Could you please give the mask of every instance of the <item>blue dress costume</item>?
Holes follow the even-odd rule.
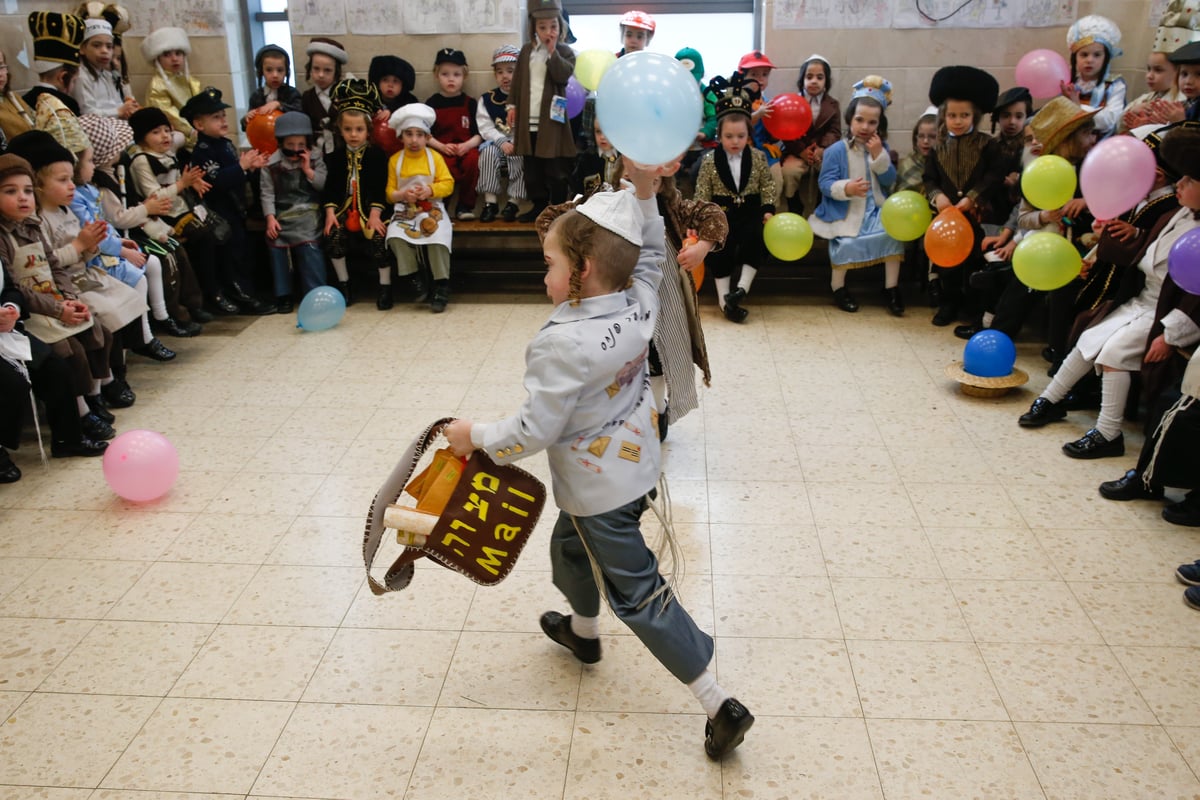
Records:
[[[892,259],[903,259],[904,244],[890,237],[883,228],[881,220],[881,206],[875,198],[893,185],[896,173],[886,150],[875,161],[879,166],[873,167],[869,152],[858,145],[848,146],[844,139],[831,146],[825,153],[818,182],[822,192],[822,200],[810,219],[814,233],[830,240],[830,262],[834,269],[850,269],[869,266]],[[870,178],[871,188],[863,198],[836,199],[834,183],[851,180],[858,177]],[[849,169],[852,157],[856,162],[861,158],[862,172]],[[860,208],[863,215],[855,230],[854,219]]]

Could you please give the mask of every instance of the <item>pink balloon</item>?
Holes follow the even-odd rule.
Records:
[[[1080,185],[1089,210],[1096,220],[1112,220],[1133,207],[1147,195],[1155,180],[1156,160],[1149,147],[1132,136],[1123,135],[1111,137],[1097,144],[1085,158],[1080,171]]]
[[[1043,99],[1055,97],[1061,94],[1061,84],[1070,81],[1070,71],[1069,66],[1063,56],[1055,51],[1047,49],[1038,49],[1025,54],[1018,62],[1015,72],[1016,85],[1027,87],[1034,98]]]
[[[157,499],[169,491],[178,476],[179,468],[178,452],[166,437],[156,432],[147,430],[131,430],[120,435],[111,441],[103,456],[103,470],[106,481],[114,492],[125,499],[137,502],[145,502]]]
[[[1169,274],[1179,287],[1192,294],[1200,295],[1200,229],[1192,229],[1181,235],[1173,245],[1168,255],[1168,262]]]

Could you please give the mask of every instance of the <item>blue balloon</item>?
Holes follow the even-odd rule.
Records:
[[[1012,374],[1016,357],[1016,348],[1010,337],[1002,332],[988,329],[976,333],[965,345],[963,353],[963,370],[969,374],[981,377],[1004,377]]]
[[[664,54],[640,51],[622,57],[605,72],[597,89],[596,106],[597,119],[605,136],[620,153],[644,165],[666,164],[680,157],[693,144],[702,124],[703,103],[696,80],[678,60]]]
[[[332,328],[340,322],[346,311],[345,299],[337,289],[327,286],[319,286],[309,291],[300,303],[297,316],[297,327],[310,331],[320,331]]]

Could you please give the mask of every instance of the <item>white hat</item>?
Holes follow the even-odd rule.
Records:
[[[827,67],[831,69],[831,62],[825,57],[814,52],[800,63],[805,64],[811,61],[816,60],[823,62]]]
[[[1195,30],[1200,21],[1197,17],[1200,12],[1200,0],[1170,0],[1156,31],[1151,52],[1162,53],[1170,53],[1189,43],[1200,40],[1200,31]]]
[[[306,55],[311,56],[316,53],[326,55],[332,58],[340,64],[344,65],[348,63],[349,57],[348,53],[342,44],[336,40],[328,37],[316,37],[311,40],[305,51]]]
[[[164,53],[177,50],[182,52],[186,55],[190,55],[191,49],[189,38],[185,30],[178,27],[162,27],[153,31],[144,38],[141,45],[142,53],[147,62],[153,63],[158,57]]]
[[[642,246],[641,230],[643,221],[643,216],[633,192],[624,190],[612,192],[598,192],[574,209],[597,224],[639,247]]]
[[[420,103],[412,103],[401,107],[394,112],[389,119],[388,125],[398,134],[408,129],[417,128],[427,133],[431,133],[431,128],[436,119],[436,112],[426,104]]]
[[[933,105],[930,105],[922,112],[921,116],[938,116],[939,112],[939,108]]]
[[[89,18],[84,21],[84,34],[83,41],[85,42],[98,35],[107,35],[111,37],[113,34],[113,28],[110,22],[101,18]]]
[[[1071,53],[1075,53],[1082,48],[1094,43],[1099,43],[1109,52],[1110,58],[1114,59],[1123,53],[1120,47],[1121,31],[1115,22],[1106,17],[1098,15],[1088,15],[1074,22],[1070,27],[1067,34],[1067,43]]]

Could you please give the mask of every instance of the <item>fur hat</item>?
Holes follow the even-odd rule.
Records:
[[[1120,56],[1123,52],[1119,46],[1121,38],[1121,32],[1118,26],[1111,19],[1098,15],[1088,15],[1074,22],[1069,28],[1066,39],[1067,43],[1072,54],[1093,43],[1099,43],[1107,50],[1111,59]]]
[[[465,54],[460,50],[448,47],[440,49],[435,57],[434,67],[444,64],[451,64],[466,67],[468,66]]]
[[[436,119],[436,112],[428,105],[421,103],[412,103],[404,106],[393,112],[389,119],[388,124],[398,135],[405,130],[414,128],[419,129],[427,133],[431,133],[431,129]]]
[[[507,63],[516,63],[519,58],[520,50],[516,46],[510,45],[502,45],[494,50],[492,61],[492,66]]]
[[[401,82],[405,91],[412,92],[415,82],[415,70],[408,61],[393,55],[382,55],[373,57],[370,63],[368,73],[368,79],[370,83],[377,86],[382,78],[389,75],[398,78]]]
[[[635,245],[641,247],[643,243],[641,233],[643,216],[633,191],[614,191],[612,192],[597,192],[584,202],[576,206],[575,210],[595,223]]]
[[[9,144],[9,152],[26,160],[33,171],[36,172],[47,166],[57,163],[64,162],[74,165],[75,161],[74,155],[57,141],[47,132],[35,129],[21,134],[11,140]]]
[[[178,27],[163,27],[157,29],[146,36],[141,43],[141,51],[147,62],[153,64],[162,53],[178,50],[182,51],[186,56],[191,54],[190,40],[185,30]]]
[[[134,131],[129,122],[116,118],[90,114],[79,116],[79,123],[92,145],[94,161],[97,167],[104,168],[116,162],[124,151],[134,142]]]
[[[282,139],[288,136],[299,135],[308,137],[313,135],[312,121],[306,113],[295,111],[288,111],[276,118],[274,126],[274,135],[276,139]]]
[[[349,55],[342,44],[336,40],[328,37],[314,37],[310,42],[305,51],[306,55],[310,57],[315,54],[321,54],[326,55],[332,58],[341,65],[347,64],[349,59]]]
[[[222,92],[214,87],[208,86],[198,94],[189,99],[180,110],[180,116],[191,124],[196,116],[206,114],[211,114],[231,107],[222,101]]]
[[[1175,174],[1186,176],[1194,180],[1200,180],[1200,127],[1194,123],[1184,122],[1169,127],[1160,132],[1162,142],[1160,147],[1162,160]]]
[[[1099,110],[1085,111],[1077,104],[1065,97],[1059,96],[1047,102],[1031,119],[1029,124],[1035,137],[1042,145],[1044,154],[1053,154],[1054,150],[1083,124],[1092,119]]]
[[[885,110],[892,103],[892,86],[890,82],[880,76],[874,75],[869,75],[853,85],[852,99],[860,97],[870,97],[877,101]]]
[[[0,183],[15,174],[24,174],[32,180],[35,176],[32,168],[28,161],[22,157],[13,153],[10,152],[0,155]]]
[[[971,66],[960,65],[943,67],[936,72],[932,78],[929,93],[930,102],[939,107],[948,100],[959,100],[972,102],[981,113],[990,113],[995,106],[999,91],[999,85],[995,78],[985,71]]]
[[[52,12],[33,12],[28,15],[28,26],[33,39],[33,68],[41,74],[62,65],[77,65],[79,61],[79,49],[84,40],[84,21],[75,15]]]
[[[140,144],[150,132],[162,126],[171,127],[170,120],[162,110],[156,107],[149,106],[140,108],[129,117],[129,124],[131,128],[134,141]]]
[[[330,91],[331,109],[336,115],[349,110],[361,111],[369,116],[375,114],[383,105],[374,83],[358,79],[345,79],[336,84]]]
[[[1200,0],[1170,0],[1156,31],[1151,52],[1164,53],[1172,53],[1186,44],[1200,40],[1200,31],[1195,30],[1200,22]]]

